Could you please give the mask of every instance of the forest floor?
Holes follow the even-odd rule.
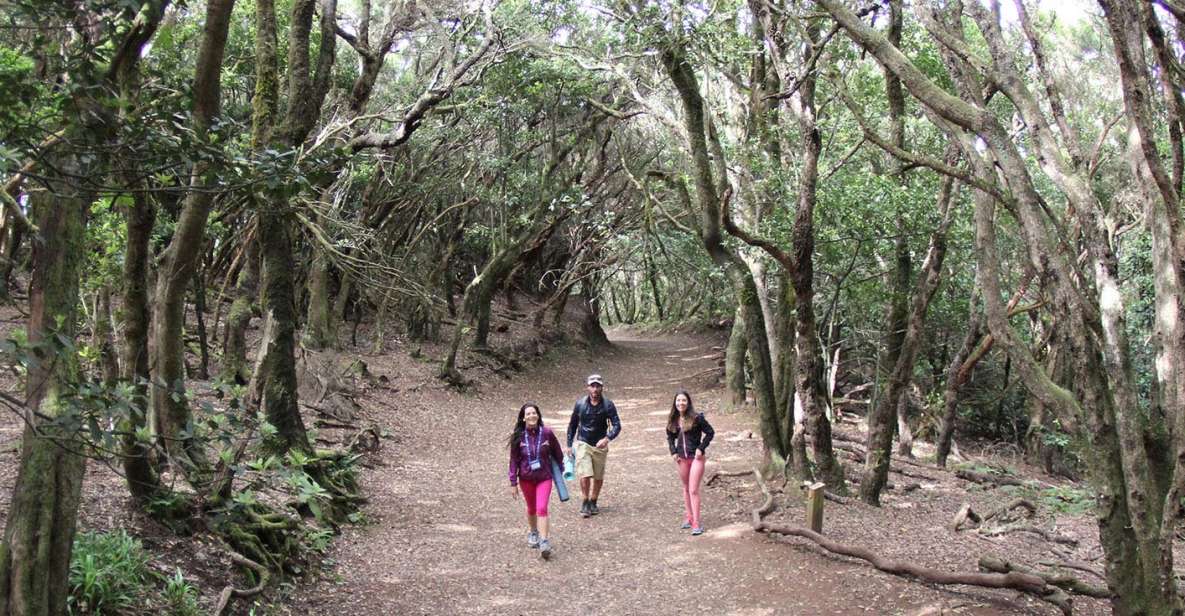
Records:
[[[704,536],[694,537],[681,530],[682,492],[661,431],[675,390],[686,387],[717,429],[705,478],[719,470],[744,471],[761,460],[752,407],[729,413],[720,412],[720,333],[659,334],[640,330],[611,329],[612,348],[597,352],[532,338],[526,319],[512,319],[497,328],[493,341],[501,356],[528,357],[519,372],[487,354],[465,353],[460,368],[476,382],[461,392],[434,377],[438,348],[388,340],[384,348],[354,347],[328,358],[338,362],[356,357],[366,362],[374,380],[356,393],[358,425],[376,424],[384,435],[379,450],[366,456],[360,483],[369,503],[363,507],[364,524],[345,527],[305,578],[286,578],[267,596],[231,603],[232,613],[373,615],[458,614],[669,614],[797,615],[836,614],[1057,614],[1057,609],[1017,592],[959,586],[937,587],[879,572],[863,561],[832,555],[804,540],[758,534],[749,527],[750,511],[763,500],[752,476],[720,478],[703,488]],[[1015,490],[984,488],[932,467],[904,466],[890,477],[899,487],[885,493],[883,508],[827,501],[824,533],[835,541],[864,547],[890,558],[951,572],[973,572],[979,555],[990,554],[1030,565],[1045,561],[1072,561],[1102,571],[1097,529],[1081,487],[1042,475],[1015,459],[981,455],[975,463],[1007,466],[1043,487],[1029,496],[1038,506],[1037,514],[1024,522],[1077,542],[1069,547],[1027,532],[988,537],[971,530],[952,532],[946,526],[965,501],[981,513],[1019,494]],[[620,411],[624,431],[611,445],[600,516],[579,518],[579,490],[568,503],[551,502],[554,557],[547,563],[525,544],[524,504],[510,495],[505,442],[520,404],[536,401],[561,439],[587,373],[603,373],[607,392]],[[152,568],[164,576],[178,569],[201,589],[201,605],[210,609],[223,585],[243,583],[221,542],[203,530],[182,537],[141,514],[130,502],[121,477],[105,464],[89,463],[79,515],[80,530],[129,529],[153,555]],[[4,524],[19,461],[20,417],[0,413],[0,524]],[[802,523],[802,500],[779,493],[780,508],[766,520],[778,525]],[[349,436],[328,427],[307,407],[306,420],[324,447]],[[1075,597],[1075,614],[1109,614],[1106,601]],[[6,309],[0,315],[0,337],[24,324],[20,314]],[[0,388],[19,393],[20,381],[11,373],[2,374]],[[860,426],[845,421],[837,431],[862,440]],[[198,396],[209,395],[209,382],[192,381]],[[1076,571],[1083,580],[1099,585],[1100,578]],[[919,442],[916,451],[924,461],[929,449]],[[860,468],[848,458],[850,476]]]
[[[397,384],[381,415],[391,435],[361,480],[371,501],[365,508],[367,524],[346,528],[326,555],[327,567],[318,580],[297,584],[280,610],[293,614],[669,614],[684,613],[749,615],[800,614],[1056,614],[1055,608],[1013,591],[930,586],[877,571],[863,561],[830,555],[808,541],[757,534],[749,527],[750,511],[761,503],[761,493],[751,477],[721,478],[703,489],[704,536],[695,537],[678,528],[682,518],[681,490],[662,432],[673,391],[686,387],[717,429],[705,478],[720,470],[746,470],[761,460],[753,412],[720,413],[718,377],[719,341],[707,336],[614,330],[610,351],[556,350],[509,380],[494,377],[461,394],[435,381]],[[923,477],[909,493],[886,492],[883,508],[828,502],[824,532],[835,541],[866,547],[884,556],[949,571],[974,572],[979,555],[990,554],[1033,565],[1039,560],[1086,560],[1101,572],[1096,528],[1088,512],[1055,513],[1042,506],[1030,523],[1077,541],[1075,546],[1058,545],[1026,532],[988,538],[973,531],[952,532],[946,526],[964,501],[982,512],[1014,495],[968,483],[943,470],[911,467],[914,477]],[[525,544],[524,504],[512,497],[507,480],[506,438],[521,403],[535,401],[561,440],[574,402],[583,392],[584,376],[597,371],[606,377],[606,396],[617,404],[624,429],[611,446],[599,516],[580,518],[578,488],[568,503],[551,502],[554,556],[547,562]],[[802,501],[792,498],[768,519],[777,524],[802,522]],[[1075,597],[1075,614],[1109,614],[1106,601]],[[366,357],[375,373],[406,369],[386,364],[398,357]],[[895,473],[891,479],[904,486],[911,480]],[[1099,584],[1099,578],[1078,572],[1087,582]]]

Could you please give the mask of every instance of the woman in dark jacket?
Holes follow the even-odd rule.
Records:
[[[666,431],[670,453],[677,466],[682,483],[685,505],[685,514],[681,529],[692,528],[692,535],[699,535],[703,533],[700,515],[700,484],[703,477],[706,461],[705,452],[714,436],[714,430],[702,413],[696,413],[689,393],[681,390],[674,397],[668,419]]]
[[[541,557],[546,560],[550,558],[552,549],[549,539],[548,505],[552,484],[551,469],[550,465],[552,460],[562,466],[562,451],[559,441],[551,430],[543,426],[541,413],[537,404],[527,403],[520,408],[514,429],[508,441],[510,456],[508,477],[511,485],[512,495],[517,499],[521,495],[525,502],[529,531],[527,541],[530,548],[539,548]]]

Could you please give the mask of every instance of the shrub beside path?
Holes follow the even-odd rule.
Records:
[[[742,491],[703,487],[703,518],[707,533],[697,538],[678,528],[682,518],[681,490],[661,432],[674,390],[685,386],[716,428],[706,478],[717,468],[744,469],[759,458],[759,443],[749,435],[755,425],[751,413],[716,413],[719,391],[703,391],[703,374],[716,366],[709,340],[690,336],[637,337],[627,332],[614,332],[614,349],[597,358],[580,350],[554,354],[510,380],[499,379],[478,384],[479,393],[459,394],[431,381],[404,387],[379,420],[393,433],[362,480],[369,502],[366,525],[346,528],[326,556],[333,564],[317,582],[300,582],[283,609],[294,614],[731,614],[742,616],[785,614],[912,614],[938,603],[957,608],[957,613],[1018,613],[1002,604],[983,603],[981,597],[959,602],[959,592],[932,589],[875,572],[859,562],[825,557],[806,545],[790,545],[749,530],[747,512],[761,500],[754,486]],[[607,396],[618,406],[624,431],[611,445],[600,516],[579,518],[579,487],[570,483],[574,498],[566,503],[551,499],[553,558],[547,563],[525,545],[524,505],[511,497],[506,477],[506,439],[520,403],[537,402],[562,443],[574,400],[583,392],[583,378],[592,371],[605,375]],[[385,367],[375,358],[377,373]]]

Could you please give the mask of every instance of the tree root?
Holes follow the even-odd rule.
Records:
[[[996,536],[1014,532],[1026,532],[1039,535],[1048,541],[1073,546],[1077,546],[1078,540],[1054,533],[1038,527],[1027,525],[1014,525],[1010,526],[999,527],[992,529],[980,529],[979,533],[985,536]]]
[[[260,564],[268,569],[279,570],[298,550],[299,543],[296,536],[297,520],[271,510],[265,505],[258,503],[246,504],[234,503],[215,518],[212,530],[224,538],[233,549],[247,559]]]
[[[1037,564],[1051,568],[1070,569],[1081,571],[1095,576],[1105,581],[1106,577],[1103,573],[1098,571],[1086,563],[1074,561],[1041,561]]]
[[[963,524],[969,521],[973,524],[978,525],[981,521],[980,516],[973,511],[970,503],[964,503],[961,507],[948,526],[952,532],[958,532]]]
[[[1058,587],[1075,594],[1106,599],[1111,598],[1112,594],[1108,588],[1088,584],[1070,575],[1039,571],[995,557],[984,556],[979,559],[979,566],[982,570],[1000,573],[1006,573],[1014,571],[1038,576],[1045,580],[1047,584]]]
[[[754,471],[749,470],[738,471],[717,470],[705,481],[705,485],[711,486],[716,480],[722,477],[740,477],[748,475]]]
[[[848,545],[833,541],[807,528],[798,526],[775,526],[765,522],[764,518],[776,508],[776,502],[772,493],[766,485],[757,468],[752,473],[765,498],[762,504],[751,511],[751,525],[757,533],[774,533],[805,538],[829,552],[866,561],[878,570],[904,577],[912,577],[928,583],[951,585],[968,585],[989,588],[1007,588],[1027,593],[1056,606],[1065,614],[1071,614],[1072,600],[1062,588],[1048,583],[1043,576],[1014,570],[1002,573],[955,573],[926,568],[912,563],[890,560],[862,547]]]
[[[954,532],[961,530],[962,525],[968,521],[976,526],[1002,515],[1016,508],[1023,508],[1027,510],[1029,518],[1036,513],[1036,506],[1025,498],[1017,498],[981,516],[972,510],[970,503],[964,503],[949,525],[950,529]]]
[[[257,582],[255,586],[245,589],[238,589],[231,585],[226,586],[221,592],[213,616],[220,616],[226,608],[232,597],[239,598],[246,598],[254,596],[260,593],[266,585],[269,578],[269,573],[266,567],[231,550],[230,555],[233,563],[253,571],[257,576]]]
[[[1028,512],[1027,517],[1032,517],[1036,512],[1036,506],[1031,502],[1023,498],[1016,498],[984,515],[981,520],[984,522],[993,519],[1013,509],[1020,508],[1025,508]]]
[[[1004,485],[1019,486],[1023,487],[1029,485],[1024,481],[1014,477],[984,474],[964,469],[957,469],[954,474],[959,478],[981,484]]]

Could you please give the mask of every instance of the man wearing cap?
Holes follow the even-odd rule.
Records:
[[[603,397],[603,380],[600,374],[591,374],[586,381],[587,395],[576,402],[567,430],[567,448],[574,453],[576,474],[580,479],[580,488],[583,500],[581,510],[582,518],[598,514],[597,499],[604,481],[604,473],[609,441],[617,437],[621,429],[618,412],[613,402]]]

